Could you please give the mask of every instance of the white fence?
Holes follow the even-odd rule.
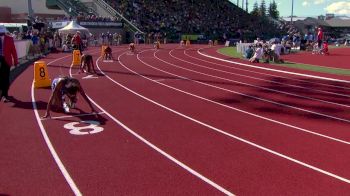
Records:
[[[249,46],[250,45],[254,44],[252,43],[237,43],[236,48],[237,48],[237,52],[241,53],[242,55],[244,53]]]

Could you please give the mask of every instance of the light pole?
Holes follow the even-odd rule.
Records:
[[[248,0],[246,0],[246,12],[248,12]]]
[[[294,0],[292,0],[291,13],[291,24],[293,24],[293,12],[294,4]]]
[[[33,12],[31,0],[26,1],[28,2],[28,15],[31,19],[33,16]]]

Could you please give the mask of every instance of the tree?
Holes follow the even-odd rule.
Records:
[[[259,16],[259,9],[257,1],[256,1],[253,6],[253,8],[251,12],[252,15],[255,16]]]
[[[279,17],[279,12],[277,8],[277,4],[276,4],[275,0],[272,1],[274,2],[270,3],[268,11],[268,15],[273,18],[276,19],[280,18]]]
[[[262,0],[259,8],[259,15],[262,16],[266,16],[266,5],[265,0]]]

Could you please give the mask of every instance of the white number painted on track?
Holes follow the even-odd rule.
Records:
[[[80,135],[95,134],[103,131],[104,129],[101,127],[99,127],[100,123],[96,121],[83,121],[79,122],[73,122],[65,124],[64,127],[65,128],[71,131],[68,132],[72,134],[75,135]],[[84,126],[75,126],[77,125],[86,125]]]

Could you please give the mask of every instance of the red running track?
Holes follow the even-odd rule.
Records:
[[[91,49],[85,52],[92,54],[101,73],[92,77],[77,73],[78,69],[70,67],[71,57],[66,54],[51,54],[45,59],[51,77],[71,74],[80,80],[86,92],[99,112],[98,117],[88,114],[89,109],[82,99],[78,104],[79,109],[67,114],[52,112],[53,119],[37,119],[32,104],[32,99],[39,116],[43,116],[50,93],[49,89],[31,89],[33,67],[28,68],[13,84],[11,89],[12,103],[0,103],[2,128],[1,155],[0,194],[15,195],[219,195],[227,194],[246,195],[345,195],[350,193],[350,171],[347,166],[350,161],[348,154],[350,141],[349,126],[350,116],[347,112],[350,106],[349,96],[350,86],[346,77],[297,71],[285,68],[277,70],[275,66],[251,64],[239,60],[227,58],[215,52],[217,48],[200,49],[199,45],[181,49],[176,45],[167,45],[158,51],[146,46],[139,46],[137,55],[129,53],[125,46],[113,48],[114,56],[119,61],[104,62],[99,59],[100,49]],[[231,61],[237,61],[242,64],[235,64]]]
[[[329,49],[330,53],[329,55],[322,55],[312,54],[312,52],[304,52],[294,53],[290,55],[286,55],[284,58],[288,61],[314,65],[318,65],[327,67],[336,68],[346,69],[350,69],[349,61],[350,57],[350,48],[331,48]]]

